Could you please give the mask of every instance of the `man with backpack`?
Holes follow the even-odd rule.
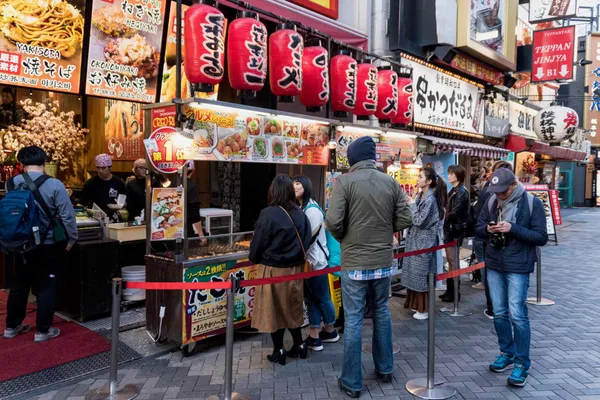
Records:
[[[485,261],[487,269],[487,276],[494,313],[494,322],[501,354],[489,367],[491,371],[499,373],[513,367],[513,371],[508,380],[508,384],[521,387],[525,386],[531,362],[529,355],[530,351],[531,331],[526,302],[530,275],[534,270],[534,265],[537,260],[537,247],[546,245],[548,238],[545,212],[542,202],[525,191],[524,186],[517,181],[513,172],[505,168],[500,168],[492,174],[487,192],[493,193],[481,211],[476,230],[479,237],[486,237],[485,252]]]
[[[14,255],[16,267],[8,299],[6,323],[4,338],[10,339],[31,329],[30,325],[24,325],[28,296],[34,280],[38,286],[35,342],[42,342],[57,337],[60,333],[59,329],[51,326],[54,314],[57,288],[57,280],[67,262],[67,254],[77,239],[78,235],[74,210],[64,185],[58,180],[45,175],[46,153],[39,146],[28,146],[18,152],[17,159],[24,167],[24,173],[9,180],[6,184],[7,195],[0,203],[0,245],[4,251]]]

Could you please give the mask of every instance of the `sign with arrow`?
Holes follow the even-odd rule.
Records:
[[[573,68],[575,40],[575,26],[570,26],[566,27],[537,31],[533,32],[533,60],[531,81],[534,83],[559,80],[566,80],[573,79]]]

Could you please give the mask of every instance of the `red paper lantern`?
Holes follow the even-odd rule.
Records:
[[[186,11],[184,21],[185,61],[184,66],[187,79],[193,85],[193,91],[212,92],[215,84],[219,84],[223,78],[224,72],[225,38],[225,17],[214,5],[214,0],[201,0],[199,4],[194,4]]]
[[[400,76],[398,79],[398,114],[390,121],[394,124],[408,125],[412,123],[413,101],[413,95],[412,78],[404,76]]]
[[[294,96],[300,95],[302,87],[302,64],[304,44],[302,36],[296,32],[293,24],[287,22],[280,25],[280,29],[271,35],[269,39],[269,80],[272,93],[279,97],[279,102],[294,102]]]
[[[378,75],[377,68],[368,61],[364,61],[357,65],[356,94],[356,105],[354,109],[354,113],[358,118],[360,120],[366,120],[371,115],[375,114],[377,109],[378,99],[377,81]]]
[[[256,91],[261,90],[266,80],[267,70],[267,42],[268,34],[265,25],[260,22],[256,13],[248,11],[243,11],[240,16],[242,17],[233,21],[229,27],[229,33],[227,41],[227,65],[230,85],[234,89],[240,91],[237,93],[243,97],[250,98],[256,97]]]
[[[378,103],[375,115],[382,123],[387,123],[398,114],[398,75],[389,67],[383,67],[378,72],[377,84],[378,88]]]
[[[303,86],[300,96],[300,102],[305,105],[308,112],[317,112],[321,111],[321,107],[325,105],[329,99],[329,84],[328,61],[328,52],[324,47],[318,46],[304,47],[303,57],[302,72],[303,80],[310,83]]]
[[[330,67],[331,73],[331,107],[336,118],[346,118],[348,112],[352,112],[356,103],[356,80],[357,62],[350,56],[348,51],[342,50],[339,54],[332,58]]]

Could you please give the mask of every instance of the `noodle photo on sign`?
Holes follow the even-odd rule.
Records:
[[[80,73],[84,26],[85,0],[40,0],[34,1],[6,0],[0,2],[0,61],[0,83],[39,88],[67,92],[79,92]]]

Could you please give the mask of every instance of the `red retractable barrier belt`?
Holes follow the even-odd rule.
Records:
[[[244,280],[240,281],[240,286],[243,287],[263,285],[277,283],[285,282],[295,280],[306,279],[317,276],[323,275],[340,271],[342,267],[338,266],[337,267],[325,268],[321,270],[309,272],[304,272],[296,274],[278,277],[268,278],[249,280]]]
[[[192,282],[188,283],[178,282],[136,282],[126,281],[126,289],[136,289],[159,290],[190,290],[213,289],[228,289],[232,287],[231,282]]]
[[[447,272],[437,275],[436,276],[436,281],[439,281],[452,278],[475,271],[481,269],[485,267],[485,263],[479,263],[468,267],[456,270]]]

